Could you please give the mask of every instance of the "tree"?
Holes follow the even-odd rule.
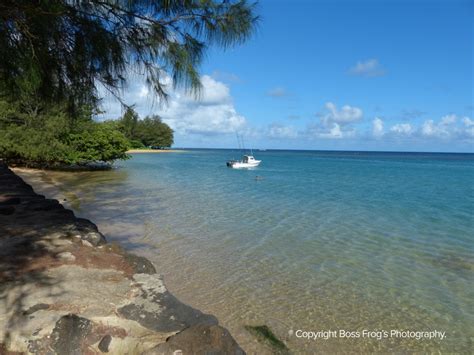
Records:
[[[120,127],[123,133],[129,140],[134,139],[135,136],[138,119],[138,114],[134,111],[132,107],[127,107],[126,111],[120,121]]]
[[[76,117],[82,106],[97,107],[99,100],[99,88],[103,87],[118,97],[130,70],[145,74],[148,84],[161,99],[165,99],[167,94],[164,79],[169,75],[174,86],[181,85],[196,92],[201,87],[197,69],[208,46],[214,44],[226,47],[246,40],[253,32],[257,19],[254,13],[255,5],[243,0],[94,0],[85,1],[53,0],[49,1],[27,0],[1,0],[0,5],[0,93],[12,99],[23,92],[25,77],[35,93],[43,102],[66,103],[69,116]]]
[[[142,120],[138,121],[135,138],[139,140],[146,146],[151,146],[163,148],[164,147],[170,147],[173,143],[173,131],[167,124],[163,122],[159,116],[156,115],[151,117],[147,116]]]
[[[129,146],[129,142],[119,130],[112,124],[95,122],[91,120],[91,112],[84,107],[81,114],[72,124],[66,109],[62,105],[47,107],[33,105],[33,101],[27,102],[27,107],[35,107],[35,113],[26,112],[21,102],[8,103],[0,99],[0,155],[8,164],[18,164],[36,167],[65,167],[69,165],[78,165],[87,166],[92,162],[102,161],[107,162],[127,158],[126,150]]]
[[[173,141],[173,131],[158,118],[148,118],[141,124],[132,109],[128,110],[123,131],[129,140],[123,135],[115,124],[94,122],[93,117],[99,110],[100,90],[107,90],[121,100],[120,94],[131,72],[145,75],[147,83],[160,100],[166,99],[170,81],[175,86],[181,86],[198,94],[200,86],[198,67],[208,46],[215,45],[226,47],[242,42],[250,36],[258,20],[254,13],[254,5],[244,0],[21,0],[1,0],[0,5],[0,156],[10,162],[38,165],[84,164],[99,160],[111,161],[126,158],[126,148],[141,141],[128,141],[139,133],[147,145],[170,146]]]
[[[119,159],[127,159],[126,151],[130,145],[123,135],[118,131],[105,123],[98,123],[94,122],[88,129],[83,130],[79,133],[74,133],[69,135],[67,140],[70,150],[67,156],[67,163],[82,164],[86,164],[89,162],[95,162],[100,161],[107,162]]]

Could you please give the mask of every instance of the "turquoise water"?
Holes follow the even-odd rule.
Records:
[[[470,352],[474,333],[474,242],[474,155],[440,154],[285,151],[255,152],[256,158],[264,160],[261,166],[253,170],[233,170],[224,166],[227,159],[239,157],[236,152],[221,150],[192,150],[184,153],[152,154],[137,154],[111,172],[79,173],[60,178],[66,190],[75,192],[77,199],[76,212],[97,222],[110,239],[117,239],[153,259],[164,276],[169,288],[183,300],[205,311],[214,313],[249,352],[260,352],[257,343],[242,329],[245,324],[269,324],[294,352],[335,351],[347,352],[390,351]],[[314,341],[297,338],[288,331],[297,330],[379,330],[406,329],[420,331],[437,329],[446,332],[445,340],[387,339],[334,339]]]

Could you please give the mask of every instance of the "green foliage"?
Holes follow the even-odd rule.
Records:
[[[25,165],[60,166],[67,164],[86,164],[96,161],[110,161],[127,158],[125,152],[128,147],[154,146],[167,147],[173,143],[173,131],[157,117],[148,117],[141,122],[131,108],[120,122],[94,123],[92,118],[98,109],[100,100],[99,89],[103,88],[119,99],[130,69],[145,74],[147,83],[160,99],[167,99],[165,78],[171,78],[173,86],[179,85],[198,94],[201,85],[197,69],[210,45],[230,46],[245,41],[254,30],[257,18],[254,14],[254,6],[245,0],[99,0],[79,1],[59,0],[49,1],[27,0],[1,0],[0,5],[0,158]]]
[[[173,130],[156,115],[146,117],[142,120],[140,120],[138,115],[132,108],[128,108],[121,119],[115,123],[120,131],[129,139],[130,148],[158,147],[159,148],[170,147],[173,143]]]
[[[130,140],[129,143],[131,149],[143,149],[147,147],[139,140]]]
[[[89,126],[79,133],[70,133],[67,138],[68,144],[70,151],[66,158],[68,163],[81,164],[85,164],[89,162],[102,161],[106,162],[118,159],[127,159],[126,151],[129,146],[127,139],[118,131],[109,126],[99,123],[91,122]]]
[[[121,127],[121,129],[123,133],[128,139],[132,139],[135,137],[136,133],[137,123],[139,118],[137,113],[130,107],[128,107],[125,113],[120,121]]]
[[[72,121],[63,105],[46,109],[40,105],[36,105],[34,110],[29,106],[16,102],[10,103],[0,100],[0,155],[6,162],[30,166],[53,167],[63,167],[67,165],[86,165],[93,162],[107,162],[127,158],[126,151],[129,146],[128,141],[118,129],[112,124],[94,122],[91,118],[91,112],[84,107],[81,111],[81,116]]]
[[[138,121],[136,132],[136,138],[142,142],[146,146],[159,147],[161,148],[166,147],[170,147],[173,143],[173,131],[167,124],[163,122],[159,116],[152,116],[150,117],[146,117],[142,120]]]
[[[48,131],[37,131],[36,129],[13,125],[5,128],[0,131],[0,156],[8,162],[18,163],[22,162],[26,165],[53,166],[58,165],[61,163],[66,163],[65,159],[69,154],[69,150],[66,144],[62,142],[56,135]]]
[[[100,0],[78,1],[59,0],[51,1],[23,0],[1,0],[0,5],[0,91],[12,98],[16,98],[24,92],[34,92],[43,101],[49,103],[65,102],[68,113],[75,116],[84,105],[95,107],[98,103],[98,91],[99,85],[118,96],[125,82],[125,78],[130,65],[146,75],[149,86],[161,98],[166,98],[166,91],[163,82],[165,75],[169,74],[175,86],[180,85],[193,90],[199,89],[200,83],[197,69],[208,46],[215,44],[225,47],[242,42],[250,36],[254,29],[257,19],[254,13],[254,6],[245,0],[156,0]]]

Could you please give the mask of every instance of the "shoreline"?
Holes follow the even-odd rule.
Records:
[[[92,349],[97,353],[105,352],[134,353],[166,353],[181,350],[186,353],[202,352],[219,350],[228,353],[244,353],[227,330],[219,325],[215,317],[201,312],[179,301],[167,290],[162,278],[148,259],[132,254],[115,243],[108,243],[95,224],[85,219],[75,217],[73,211],[66,209],[56,200],[51,200],[35,193],[32,187],[7,167],[0,164],[0,296],[6,300],[0,306],[0,351],[39,352],[52,348],[58,354]]]
[[[102,172],[69,172],[20,167],[16,167],[11,169],[29,184],[33,186],[38,193],[59,200],[64,207],[72,210],[77,216],[93,220],[110,243],[118,242],[127,250],[144,257],[151,261],[163,276],[168,289],[179,299],[192,307],[217,317],[220,325],[228,330],[245,353],[272,354],[274,349],[244,327],[263,324],[266,321],[237,321],[236,316],[221,307],[215,305],[221,302],[218,298],[212,306],[196,297],[196,292],[202,292],[199,285],[187,284],[187,280],[182,280],[177,274],[182,273],[182,270],[176,272],[171,265],[183,265],[178,261],[180,257],[173,249],[164,251],[152,240],[147,237],[146,222],[138,227],[127,222],[123,222],[119,216],[123,213],[104,214],[111,196],[103,196],[101,192],[95,191],[101,187],[91,185],[91,176],[110,175],[120,174],[124,169],[119,169]],[[105,187],[109,181],[121,181],[120,177],[116,177],[111,180],[100,178],[96,181],[102,181]],[[193,267],[202,268],[200,261],[196,260]],[[119,200],[111,204],[127,203]],[[90,181],[86,185],[77,181]],[[278,333],[281,338],[288,339],[283,335]],[[270,325],[277,326],[271,322]],[[93,196],[90,194],[93,189]]]
[[[131,149],[126,152],[128,154],[153,153],[183,153],[187,152],[186,150],[174,149]]]

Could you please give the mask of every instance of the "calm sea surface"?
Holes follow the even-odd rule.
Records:
[[[264,160],[261,166],[253,170],[235,170],[225,167],[225,161],[240,156],[237,152],[222,150],[191,150],[184,153],[154,154],[137,154],[110,172],[48,173],[60,188],[77,214],[93,220],[110,240],[116,240],[152,259],[164,277],[169,289],[182,300],[204,311],[214,313],[250,353],[264,351],[242,325],[268,324],[296,353],[338,351],[342,352],[435,351],[465,353],[472,352],[474,329],[474,155],[450,154],[282,151],[255,152],[256,158]],[[438,330],[447,332],[445,340],[387,339],[354,339],[304,340],[288,333],[299,329],[312,331],[344,329],[350,331],[398,329],[420,331]]]

